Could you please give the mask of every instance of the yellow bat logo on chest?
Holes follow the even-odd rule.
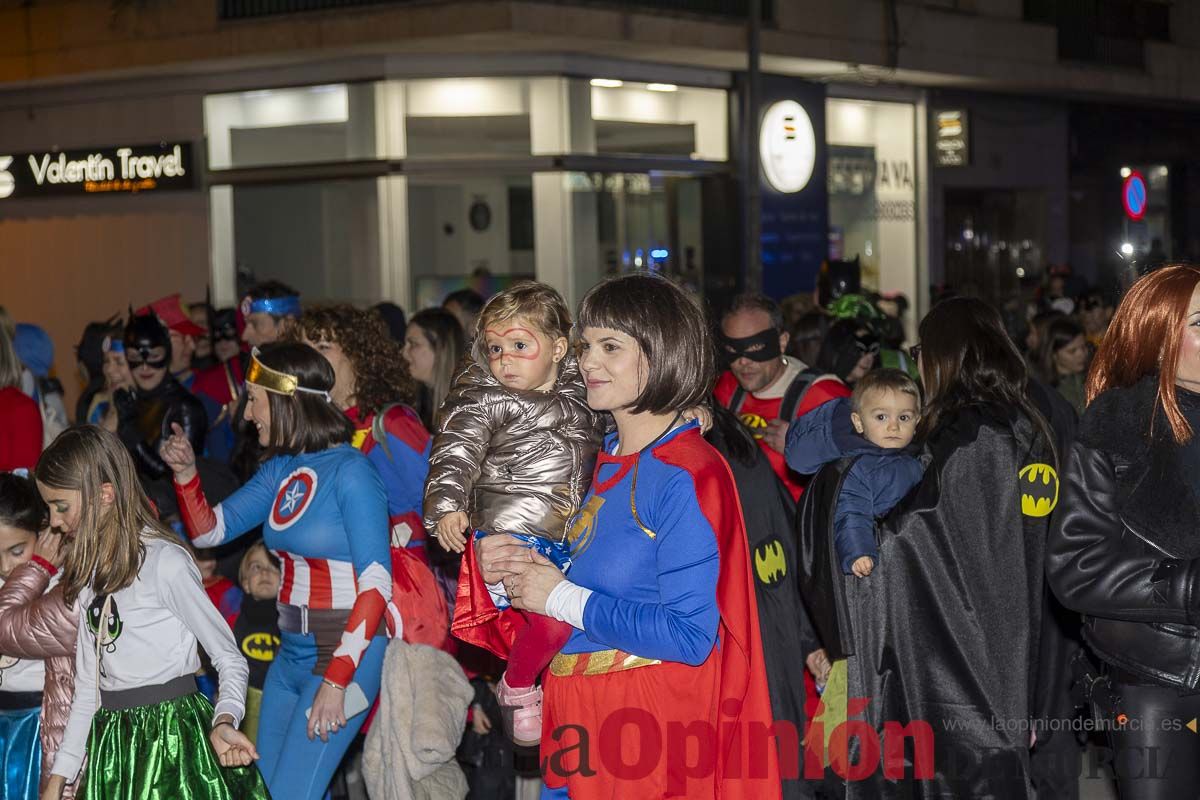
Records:
[[[273,661],[281,642],[279,637],[267,632],[255,632],[247,635],[241,642],[241,650],[248,658],[259,661],[268,662]]]
[[[762,438],[768,426],[767,420],[757,414],[747,412],[740,415],[739,419],[757,441]]]

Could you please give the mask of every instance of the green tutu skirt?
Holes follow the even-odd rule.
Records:
[[[270,796],[257,766],[225,768],[220,765],[209,739],[213,707],[203,695],[196,693],[180,698],[124,710],[98,709],[93,719],[88,745],[85,774],[76,798],[83,800],[269,800]]]

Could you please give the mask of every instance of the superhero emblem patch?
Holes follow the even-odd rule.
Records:
[[[764,418],[757,414],[751,413],[742,413],[739,418],[740,420],[756,441],[762,439],[768,426],[767,422]]]
[[[1026,516],[1038,518],[1048,516],[1057,506],[1059,494],[1059,478],[1054,468],[1044,463],[1034,463],[1024,466],[1019,472],[1019,483],[1021,494],[1021,511]]]
[[[600,509],[604,505],[605,499],[598,495],[593,495],[574,517],[568,527],[567,539],[572,559],[576,558],[588,548],[594,539],[596,532],[595,526],[596,516]]]
[[[311,503],[317,490],[318,476],[312,469],[301,467],[292,472],[281,484],[270,514],[269,523],[272,529],[282,531],[297,523]]]
[[[281,643],[280,637],[266,632],[253,632],[244,637],[240,644],[240,648],[245,656],[251,659],[264,662],[272,662]]]
[[[782,544],[779,540],[774,538],[754,549],[754,561],[755,573],[759,581],[766,586],[774,586],[779,584],[787,574],[787,568],[785,554]]]

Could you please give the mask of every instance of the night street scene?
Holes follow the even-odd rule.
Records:
[[[0,0],[0,800],[1200,800],[1200,200],[1200,0]]]

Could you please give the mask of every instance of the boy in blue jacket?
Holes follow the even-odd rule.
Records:
[[[924,473],[921,463],[907,452],[920,417],[920,392],[910,375],[895,369],[878,369],[867,374],[856,385],[850,398],[831,401],[795,420],[789,428],[784,456],[790,468],[801,474],[815,474],[824,464],[846,457],[856,458],[846,476],[839,494],[834,515],[834,543],[842,572],[864,578],[871,574],[879,555],[875,535],[875,520],[889,512],[917,484]]]

